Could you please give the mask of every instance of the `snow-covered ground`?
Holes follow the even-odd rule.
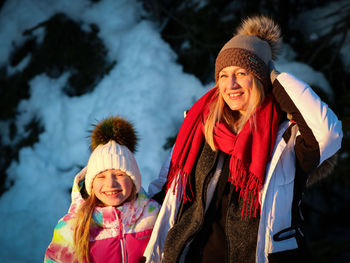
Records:
[[[8,72],[12,73],[25,67],[30,58],[26,58],[15,68],[8,66],[8,55],[14,46],[19,46],[24,40],[22,32],[49,18],[59,11],[86,25],[94,22],[100,29],[99,35],[108,49],[109,59],[119,61],[115,66],[98,84],[93,92],[79,97],[67,97],[62,91],[71,72],[67,72],[57,79],[52,79],[45,75],[35,76],[30,82],[30,98],[22,101],[18,107],[20,113],[16,120],[19,130],[23,129],[33,116],[38,116],[45,130],[39,137],[39,141],[32,147],[23,148],[20,152],[18,162],[13,161],[8,171],[9,178],[15,181],[14,186],[0,198],[0,220],[2,227],[0,238],[0,262],[42,262],[46,248],[51,240],[54,226],[58,220],[68,209],[70,201],[69,191],[75,174],[79,171],[79,167],[85,166],[89,155],[89,143],[88,132],[96,121],[117,114],[125,117],[133,123],[139,135],[139,147],[135,156],[139,164],[143,180],[142,185],[146,190],[150,181],[156,177],[160,168],[168,153],[162,147],[168,137],[174,135],[183,119],[183,111],[191,106],[193,102],[208,90],[213,84],[204,87],[196,77],[183,72],[181,66],[176,63],[176,55],[162,39],[155,25],[140,18],[144,11],[136,0],[103,0],[96,3],[86,0],[68,0],[52,1],[30,0],[7,0],[0,12],[0,65],[7,65]],[[294,61],[295,55],[291,47],[287,46],[283,54],[276,64],[278,69],[291,72],[311,84],[317,84],[331,95],[329,84],[322,74],[315,71],[307,65]],[[6,134],[5,124],[1,124],[2,134]],[[44,31],[37,30],[38,37],[43,37]],[[4,142],[10,143],[10,139],[4,136]]]

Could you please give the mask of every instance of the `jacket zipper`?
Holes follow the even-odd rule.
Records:
[[[124,263],[128,263],[127,254],[125,243],[125,240],[123,230],[123,225],[122,225],[120,212],[117,209],[117,214],[119,226],[119,235],[121,248],[121,252],[122,262]]]

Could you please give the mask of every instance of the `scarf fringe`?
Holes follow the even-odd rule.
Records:
[[[175,184],[173,190],[173,194],[175,194],[176,187],[179,187],[179,192],[182,192],[182,197],[184,203],[194,200],[194,195],[191,184],[190,179],[190,174],[188,173],[183,172],[183,170],[180,166],[176,165],[174,165],[171,163],[169,168],[168,181],[166,188],[167,193],[171,186],[173,181],[175,180]],[[190,191],[190,197],[187,193],[187,187],[189,187]],[[179,196],[178,196],[179,200],[181,197]]]
[[[259,206],[259,192],[263,185],[257,176],[247,170],[242,161],[232,156],[230,162],[230,172],[228,180],[230,183],[236,187],[236,191],[239,191],[239,201],[243,199],[243,204],[241,214],[241,220],[247,219],[248,211],[249,206],[249,218],[251,218],[253,211],[253,217],[256,217],[258,212]],[[231,172],[233,167],[237,174],[233,175]]]

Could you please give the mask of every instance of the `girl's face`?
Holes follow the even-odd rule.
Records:
[[[128,199],[132,192],[133,186],[133,182],[131,178],[124,172],[120,170],[113,169],[109,169],[100,173],[96,175],[93,181],[92,188],[97,198],[106,206],[118,206],[124,203]]]
[[[253,76],[246,70],[237,66],[229,66],[221,70],[219,74],[218,83],[219,91],[222,96],[224,100],[231,110],[238,111],[242,114],[245,112],[249,104],[249,100],[251,99],[253,86]]]

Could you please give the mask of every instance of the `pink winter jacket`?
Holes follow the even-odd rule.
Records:
[[[103,263],[114,262],[127,262],[132,263],[139,262],[147,245],[159,210],[159,204],[149,198],[142,188],[136,200],[132,202],[125,203],[121,206],[117,207],[96,207],[93,216],[94,223],[90,226],[90,261],[95,263],[99,262]],[[72,202],[68,213],[59,221],[54,230],[53,238],[46,251],[44,263],[57,262],[77,262],[74,254],[73,239],[74,227],[73,223],[76,216],[77,209],[84,200],[80,194],[80,190],[83,186],[83,179],[87,170],[84,168],[75,178],[72,193]]]

